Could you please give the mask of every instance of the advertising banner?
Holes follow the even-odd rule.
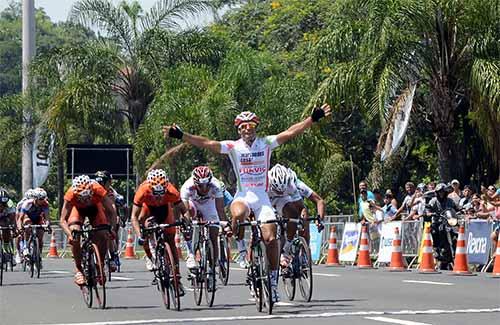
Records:
[[[395,228],[398,228],[401,235],[401,221],[393,221],[395,222],[385,223],[382,226],[380,245],[378,257],[378,263],[388,263],[391,261],[392,249],[392,242],[394,238],[395,234]]]
[[[491,243],[490,235],[491,229],[490,223],[485,220],[474,220],[469,223],[468,227],[468,231],[466,236],[467,244],[468,264],[486,264],[488,261]]]
[[[339,256],[339,260],[345,262],[354,262],[356,259],[359,242],[360,236],[361,224],[357,224],[352,222],[347,222],[345,226],[342,239],[342,243],[340,249]]]
[[[309,226],[310,241],[310,245],[311,257],[314,263],[317,263],[319,260],[321,255],[322,235],[323,234],[319,233],[317,227],[314,223],[310,223]]]

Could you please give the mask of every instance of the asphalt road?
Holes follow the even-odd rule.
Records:
[[[459,277],[446,274],[424,275],[414,272],[392,273],[381,270],[359,270],[352,268],[335,268],[315,267],[313,302],[307,303],[300,300],[288,302],[282,293],[282,302],[278,304],[272,316],[257,312],[244,281],[245,271],[233,264],[228,287],[219,286],[213,307],[196,306],[191,291],[181,300],[182,308],[180,312],[166,310],[162,305],[160,295],[150,283],[153,276],[145,270],[143,261],[125,261],[121,272],[108,284],[108,310],[88,309],[84,304],[79,289],[73,284],[72,261],[66,260],[45,260],[41,279],[29,279],[28,274],[18,271],[4,274],[4,286],[0,287],[0,324],[114,324],[166,324],[170,323],[239,324],[301,324],[312,321],[316,324],[405,324],[409,325],[438,324],[498,324],[500,319],[500,279],[495,279],[486,274],[470,277]]]

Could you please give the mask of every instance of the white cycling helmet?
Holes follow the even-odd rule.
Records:
[[[91,188],[91,184],[92,182],[88,175],[82,175],[75,177],[72,181],[72,189],[75,194],[80,197],[83,198],[91,197],[93,193]]]
[[[34,189],[28,189],[24,194],[24,198],[27,199],[33,199],[34,197]]]
[[[47,198],[47,193],[44,189],[39,187],[40,188],[35,188],[33,191],[33,195],[35,199],[43,200]]]
[[[272,189],[278,192],[283,193],[288,187],[291,181],[290,173],[288,172],[288,168],[279,164],[274,165],[268,173],[270,185]]]
[[[288,168],[288,171],[290,179],[290,183],[295,184],[297,181],[297,176],[296,174],[292,169]]]

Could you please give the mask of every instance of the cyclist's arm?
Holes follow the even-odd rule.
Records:
[[[61,210],[60,219],[60,225],[61,227],[68,237],[68,241],[72,241],[72,235],[68,225],[67,220],[73,207],[73,205],[68,201],[64,200],[64,202]]]
[[[190,205],[188,200],[183,200],[183,203],[186,210],[186,212],[184,216],[189,220],[192,220],[195,216],[194,217],[191,213]]]
[[[113,202],[109,196],[104,196],[102,202],[104,209],[105,209],[105,213],[109,220],[108,220],[111,227],[111,229],[115,229],[117,218],[116,210],[113,206]]]
[[[219,141],[211,140],[207,138],[200,136],[190,134],[186,132],[183,132],[182,140],[196,147],[207,149],[215,153],[221,154],[221,145]],[[163,126],[163,133],[166,139],[169,135],[169,133],[173,126]]]
[[[138,205],[135,203],[133,203],[131,215],[131,223],[137,236],[141,236],[140,226],[139,221],[139,217],[142,207]]]
[[[317,212],[322,221],[323,219],[324,221],[325,211],[325,204],[323,199],[315,192],[313,192],[308,198],[316,204]]]
[[[218,215],[220,220],[223,221],[227,221],[227,218],[224,207],[224,199],[223,197],[221,198],[217,198],[215,199],[215,203]]]
[[[180,217],[185,217],[189,215],[189,209],[187,209],[185,205],[182,201],[183,200],[179,200],[179,201],[173,204],[174,210],[174,212],[176,220],[180,220],[182,218]]]
[[[285,143],[304,132],[313,125],[313,118],[310,116],[304,120],[291,126],[287,130],[282,132],[277,135],[277,143],[280,145]],[[324,116],[329,116],[331,112],[329,104],[324,104],[320,107],[324,112]]]

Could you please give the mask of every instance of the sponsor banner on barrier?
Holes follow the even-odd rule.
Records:
[[[468,226],[467,240],[467,244],[468,264],[487,264],[490,250],[491,241],[490,238],[490,234],[491,228],[489,223],[485,220],[475,220],[470,222]]]
[[[422,235],[422,227],[421,222],[417,220],[418,221],[407,221],[403,222],[401,236],[402,234],[402,251],[404,256],[417,256],[419,249],[419,245]]]
[[[342,240],[342,242],[339,254],[339,260],[345,262],[354,262],[356,259],[359,242],[361,228],[361,224],[357,223],[349,222],[345,224]]]
[[[382,226],[381,237],[378,258],[378,263],[388,263],[391,261],[392,249],[392,242],[394,238],[395,234],[395,228],[399,228],[401,234],[401,221],[393,221],[395,222],[385,223]]]
[[[312,223],[309,224],[310,243],[309,245],[311,253],[311,257],[315,264],[320,259],[321,253],[322,235],[318,230],[316,224]]]

